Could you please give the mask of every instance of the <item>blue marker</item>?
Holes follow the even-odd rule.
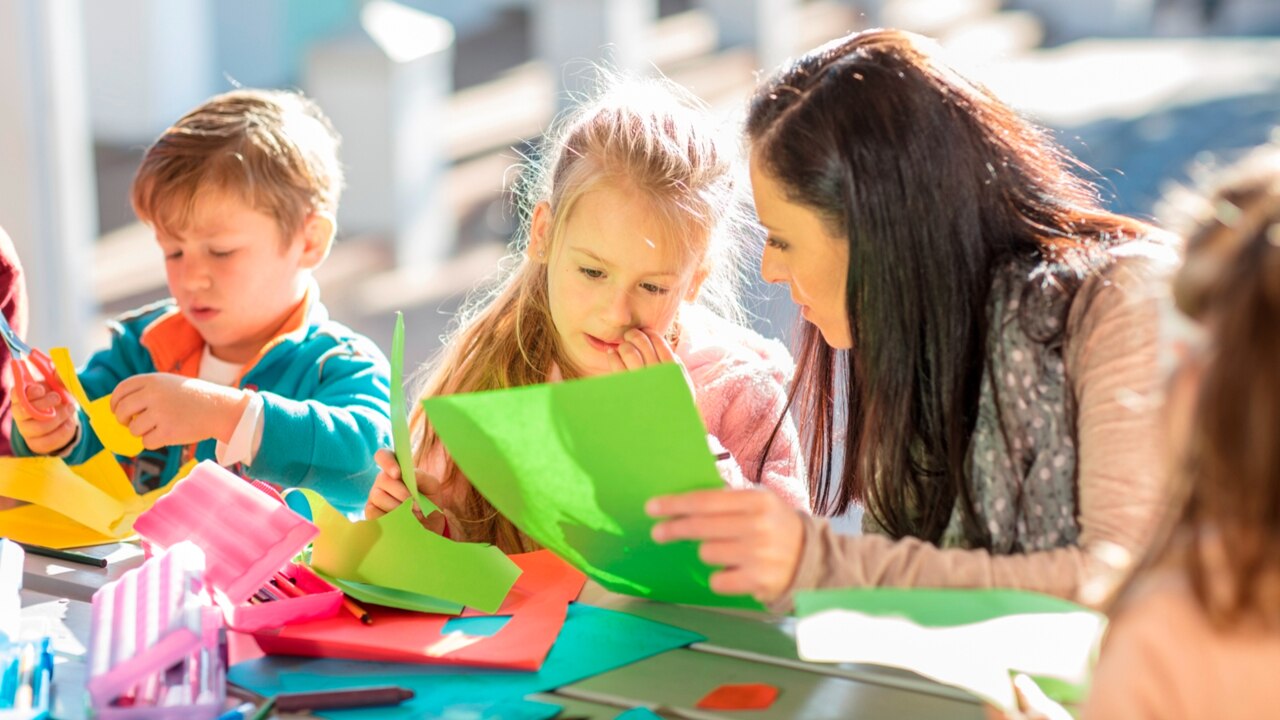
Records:
[[[245,702],[239,706],[218,716],[217,720],[245,720],[245,718],[251,716],[256,709],[255,703],[249,702]]]
[[[3,672],[0,676],[0,709],[13,708],[18,682],[18,657],[15,646],[11,646],[0,653],[0,660],[4,666]]]

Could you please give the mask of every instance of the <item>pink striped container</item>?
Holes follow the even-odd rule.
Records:
[[[88,690],[95,717],[108,719],[163,720],[186,718],[198,720],[217,717],[225,700],[225,674],[219,645],[220,613],[210,605],[203,591],[205,554],[193,543],[179,543],[96,591],[92,600]]]

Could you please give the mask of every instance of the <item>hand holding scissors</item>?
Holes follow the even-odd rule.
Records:
[[[73,438],[77,425],[75,412],[77,405],[59,378],[48,355],[32,348],[19,338],[0,313],[0,334],[11,355],[10,365],[14,375],[14,417],[32,449],[39,453],[43,446],[60,447]],[[57,400],[43,400],[48,395],[56,396]]]

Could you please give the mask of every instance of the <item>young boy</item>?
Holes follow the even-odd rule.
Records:
[[[149,148],[134,180],[130,198],[137,216],[153,228],[164,256],[171,299],[139,309],[111,323],[112,346],[94,355],[79,376],[90,399],[112,392],[111,408],[147,448],[137,458],[120,458],[139,491],[166,485],[188,459],[214,459],[249,476],[282,486],[314,488],[341,510],[359,513],[375,476],[374,451],[390,443],[388,364],[372,341],[329,319],[311,274],[330,251],[342,178],[336,133],[316,105],[297,93],[241,89],[214,97],[182,118]],[[27,393],[37,407],[56,407],[55,418],[41,422],[15,406],[14,454],[62,456],[75,465],[103,449],[81,414],[39,385]]]

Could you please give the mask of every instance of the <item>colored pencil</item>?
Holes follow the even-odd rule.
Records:
[[[108,563],[106,558],[95,557],[91,555],[68,550],[62,550],[24,543],[18,543],[26,552],[36,555],[102,568],[107,567]]]
[[[372,616],[364,608],[348,597],[344,595],[342,601],[343,607],[362,623],[367,624],[373,624]]]
[[[396,686],[379,686],[345,690],[295,693],[282,693],[275,696],[275,709],[280,712],[296,712],[306,710],[318,710],[396,705],[415,696],[413,691]]]

